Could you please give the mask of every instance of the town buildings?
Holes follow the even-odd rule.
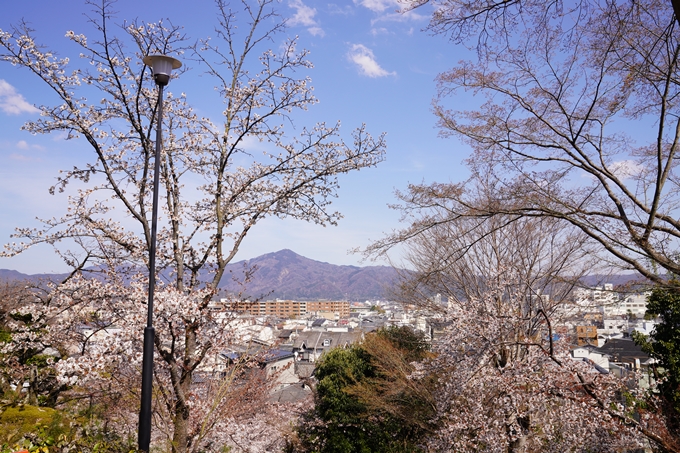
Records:
[[[258,316],[275,316],[285,318],[297,318],[306,316],[312,314],[329,319],[347,319],[350,314],[350,303],[347,301],[330,301],[326,300],[312,301],[275,300],[257,301],[232,301],[228,299],[221,299],[220,302],[226,310]]]

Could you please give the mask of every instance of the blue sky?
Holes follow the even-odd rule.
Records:
[[[435,77],[464,57],[465,50],[450,43],[442,36],[432,36],[423,30],[427,25],[430,10],[423,9],[405,14],[396,13],[400,6],[395,0],[362,0],[329,3],[306,0],[283,0],[279,5],[279,13],[288,19],[288,35],[299,35],[299,46],[311,50],[310,59],[315,65],[309,72],[319,103],[308,111],[294,118],[297,128],[320,121],[331,123],[341,119],[346,135],[364,122],[374,136],[386,131],[388,146],[386,160],[377,167],[341,177],[339,196],[333,206],[345,215],[337,227],[322,227],[293,220],[269,219],[257,225],[243,245],[236,259],[246,259],[287,248],[310,258],[335,264],[360,264],[361,257],[347,253],[351,248],[362,247],[398,226],[399,214],[387,206],[395,202],[394,191],[406,189],[408,183],[460,181],[467,175],[461,162],[469,152],[468,148],[455,140],[438,138],[431,103],[435,93]],[[57,136],[33,136],[20,130],[22,123],[36,117],[34,105],[50,103],[51,95],[38,79],[8,64],[0,63],[0,209],[0,242],[7,243],[15,227],[37,226],[36,217],[46,218],[60,215],[66,208],[66,194],[48,195],[59,169],[67,169],[86,160],[89,150],[81,143],[64,140]],[[89,35],[95,35],[84,14],[91,8],[79,0],[27,0],[3,5],[0,28],[6,30],[23,18],[35,29],[39,41],[58,51],[61,56],[78,57],[63,34],[68,30]],[[215,7],[211,1],[175,2],[119,0],[114,6],[119,21],[137,19],[147,22],[169,19],[194,39],[214,35]],[[63,271],[65,267],[49,248],[38,247],[14,258],[0,258],[0,267],[28,273]],[[215,102],[208,80],[200,77],[200,71],[190,71],[170,83],[169,91],[186,93],[192,106],[209,110]]]

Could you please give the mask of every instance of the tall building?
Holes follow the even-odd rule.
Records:
[[[308,313],[326,312],[337,313],[340,319],[344,319],[349,318],[350,314],[350,303],[347,301],[313,301],[309,302],[306,302],[306,308]]]
[[[221,302],[227,310],[250,314],[256,316],[275,316],[285,318],[293,318],[305,316],[309,314],[328,313],[335,313],[339,319],[344,319],[349,318],[350,312],[350,303],[347,301],[308,301],[278,300],[260,301],[253,302],[245,301],[231,301],[227,299],[222,299]]]

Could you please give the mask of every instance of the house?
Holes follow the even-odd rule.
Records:
[[[269,401],[280,403],[298,403],[312,397],[312,387],[303,381],[285,386],[274,391],[269,397]]]
[[[620,297],[618,293],[614,291],[613,283],[606,283],[602,286],[598,286],[590,288],[583,288],[579,289],[574,292],[574,305],[570,304],[571,309],[572,308],[589,311],[595,307],[606,312],[609,308],[616,306],[619,302]]]
[[[576,360],[586,360],[600,367],[604,370],[608,371],[609,367],[609,355],[603,352],[597,347],[590,344],[579,346],[571,350],[571,357]]]
[[[264,301],[238,301],[226,299],[221,299],[220,303],[226,310],[241,313],[247,313],[257,316],[279,316],[283,318],[300,318],[312,313],[316,313],[320,316],[325,316],[331,319],[340,319],[349,317],[350,309],[350,303],[346,301],[330,301],[326,300],[316,301],[303,301],[283,300],[279,299]]]
[[[588,326],[576,326],[577,343],[579,346],[583,346],[589,344],[597,345],[597,327],[592,325]]]
[[[317,318],[312,321],[310,328],[315,329],[319,329],[324,327],[325,326],[330,324],[329,320],[325,318]]]
[[[215,371],[221,374],[225,374],[230,366],[238,362],[243,359],[250,359],[256,361],[261,369],[266,370],[268,377],[275,379],[275,388],[277,388],[299,382],[294,370],[294,362],[295,356],[292,351],[285,349],[272,348],[265,344],[253,342],[247,345],[232,345],[228,350],[224,350],[219,353],[217,357],[217,362],[215,366]]]
[[[83,324],[76,326],[76,332],[79,334],[82,344],[71,344],[68,351],[69,355],[74,355],[81,354],[83,347],[93,346],[100,344],[106,344],[112,341],[111,337],[116,336],[121,332],[121,328],[115,325],[104,322],[94,323]]]
[[[292,347],[294,340],[297,336],[299,331],[295,329],[281,329],[276,336],[277,344],[281,347],[289,348]]]
[[[650,358],[648,354],[642,351],[641,347],[636,344],[632,339],[609,339],[602,347],[598,348],[601,352],[610,356],[610,362],[618,364],[628,369],[635,370],[640,369],[642,364],[649,364]]]
[[[315,362],[323,353],[333,348],[340,347],[347,347],[361,340],[363,336],[363,332],[340,332],[318,331],[307,331],[305,332],[300,332],[293,342],[293,353],[295,354],[296,360],[301,361]]]
[[[656,326],[657,322],[654,320],[638,320],[634,325],[632,331],[633,331],[649,336],[654,330]]]
[[[454,323],[451,321],[444,321],[437,319],[427,319],[426,338],[430,339],[431,341],[435,342],[445,335],[448,328]]]
[[[282,388],[292,384],[297,384],[299,380],[295,373],[294,364],[294,354],[291,350],[277,349],[270,349],[264,353],[260,359],[260,363],[267,371],[267,376],[275,378],[277,388]]]
[[[620,308],[625,314],[630,315],[634,317],[639,319],[644,318],[646,311],[647,301],[652,292],[644,292],[644,293],[628,295],[622,302]]]
[[[654,383],[648,367],[654,362],[639,346],[629,339],[610,339],[601,347],[596,347],[592,345],[585,345],[574,348],[571,352],[571,357],[576,360],[584,360],[593,364],[601,372],[605,371],[619,377],[628,379],[628,385],[632,387],[648,388]]]
[[[377,330],[384,327],[386,323],[385,317],[378,315],[374,315],[362,318],[358,327],[365,333],[371,332]]]

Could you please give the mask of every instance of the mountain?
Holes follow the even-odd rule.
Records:
[[[396,281],[397,273],[393,268],[386,266],[341,266],[313,260],[287,250],[266,254],[250,260],[230,264],[227,268],[227,272],[221,282],[220,287],[229,292],[235,293],[242,292],[244,296],[304,300],[328,299],[343,300],[361,300],[385,298],[386,290]],[[238,282],[243,282],[246,270],[253,270],[252,279],[243,286]]]
[[[310,259],[287,249],[263,255],[252,259],[229,264],[219,286],[225,293],[239,294],[243,297],[270,299],[316,300],[321,299],[361,301],[366,300],[386,299],[391,286],[397,281],[397,271],[387,266],[360,266],[335,265]],[[633,274],[622,274],[618,275],[590,275],[583,277],[583,283],[587,286],[601,285],[603,283],[612,283],[619,288],[634,288],[645,279]],[[0,281],[27,280],[35,283],[46,280],[60,281],[69,274],[25,274],[12,270],[0,269]],[[210,280],[210,276],[207,272],[200,277],[204,281]],[[244,284],[246,273],[250,273],[250,280]]]
[[[26,274],[16,271],[17,270],[0,269],[0,282],[17,281],[15,280],[28,281],[33,283],[37,283],[41,281],[52,281],[56,282],[61,281],[66,278],[69,274],[68,273],[58,274]]]
[[[244,297],[271,299],[275,298],[301,300],[329,299],[334,300],[367,300],[384,299],[388,288],[396,281],[397,273],[393,268],[386,266],[360,266],[335,265],[310,259],[286,249],[247,260],[229,264],[220,285],[221,290],[230,293],[240,293]],[[68,274],[25,274],[12,270],[0,269],[0,281],[25,280],[36,282],[43,280],[61,280]],[[246,272],[250,275],[249,281],[244,284]],[[201,277],[207,280],[209,276],[205,275]]]

